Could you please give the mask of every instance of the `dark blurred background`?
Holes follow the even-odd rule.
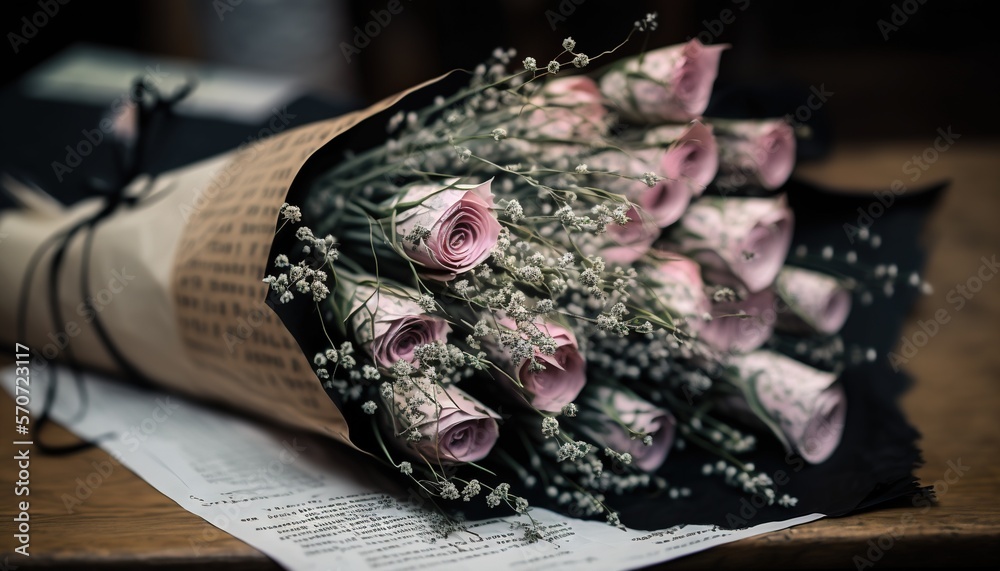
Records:
[[[456,67],[472,68],[498,46],[518,48],[518,61],[527,54],[545,62],[559,51],[562,38],[573,35],[580,50],[593,54],[616,44],[643,13],[658,11],[660,24],[650,43],[656,47],[697,37],[708,43],[729,43],[734,47],[723,56],[719,86],[735,85],[821,87],[834,94],[824,106],[837,139],[931,137],[936,128],[951,125],[962,135],[989,136],[1000,134],[1000,115],[997,111],[999,38],[993,16],[995,3],[934,0],[877,0],[826,2],[735,0],[604,2],[597,0],[422,1],[418,0],[181,0],[165,1],[5,0],[2,8],[5,39],[3,85],[8,88],[42,62],[81,41],[149,54],[155,58],[181,58],[297,77],[308,92],[328,96],[349,106],[366,103]],[[621,53],[637,52],[642,42],[632,42]]]

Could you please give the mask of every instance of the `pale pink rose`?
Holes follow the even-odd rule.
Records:
[[[531,105],[534,109],[528,116],[528,130],[544,138],[575,142],[593,139],[603,134],[606,130],[605,118],[607,111],[603,104],[603,98],[594,80],[586,76],[572,76],[547,81],[539,94],[531,99]]]
[[[711,311],[713,319],[701,328],[701,338],[717,351],[743,353],[759,349],[773,334],[776,318],[774,293],[770,288],[754,293],[749,293],[745,299],[713,303]]]
[[[534,359],[543,366],[545,370],[533,371],[530,358],[525,358],[512,364],[515,377],[529,395],[531,406],[539,410],[549,412],[557,412],[575,399],[586,384],[586,364],[574,334],[571,330],[558,324],[547,322],[535,322],[534,327],[554,340],[555,350],[553,354],[544,354],[537,346],[534,350]],[[500,326],[517,332],[522,339],[527,339],[534,331],[519,329],[516,321],[501,315],[497,320]],[[511,353],[505,349],[504,354],[509,358]]]
[[[776,189],[783,185],[791,175],[795,164],[796,143],[793,128],[785,120],[765,120],[763,121],[725,121],[717,130],[720,153],[720,173],[726,175],[740,175],[749,177],[750,181],[767,189]]]
[[[676,421],[670,412],[643,400],[626,391],[602,387],[598,387],[588,395],[589,407],[580,419],[587,423],[587,432],[598,443],[617,452],[631,454],[633,465],[646,472],[654,472],[664,463],[675,440]],[[651,445],[643,444],[643,438],[647,435],[651,437]]]
[[[692,204],[671,235],[672,249],[690,256],[701,264],[709,282],[722,285],[743,286],[753,294],[771,285],[783,266],[791,242],[793,230],[793,214],[784,197],[774,198],[703,198]]]
[[[646,144],[665,145],[666,149],[651,148],[632,152],[626,174],[637,177],[649,171],[661,178],[650,186],[641,181],[617,179],[626,185],[614,186],[608,190],[620,191],[647,211],[662,229],[679,220],[694,197],[700,196],[715,176],[718,165],[718,151],[711,130],[701,123],[696,122],[686,127],[660,127],[647,133]],[[604,152],[600,157],[622,157],[619,152]],[[597,166],[609,170],[604,165],[610,161],[598,159]]]
[[[409,188],[396,206],[395,229],[404,251],[409,258],[424,268],[423,275],[431,279],[447,281],[483,262],[489,255],[499,236],[500,225],[492,211],[494,207],[493,196],[491,190],[491,180],[478,185],[420,185]],[[405,238],[419,228],[429,231],[427,237],[415,243]]]
[[[778,319],[778,328],[793,331],[802,331],[804,327],[825,334],[834,334],[842,328],[850,314],[852,303],[851,293],[841,285],[836,278],[822,273],[804,269],[785,266],[776,280],[776,292],[789,307],[790,311],[781,312]]]
[[[623,153],[619,151],[606,151],[593,156],[587,160],[588,168],[592,171],[602,171],[613,174],[594,174],[595,185],[608,191],[621,194],[642,208],[660,228],[666,227],[679,219],[688,205],[692,195],[689,183],[677,175],[672,178],[661,178],[651,186],[637,179],[650,172],[662,177],[663,163],[668,152],[661,149],[642,149]],[[629,178],[625,178],[615,175],[622,175]]]
[[[711,304],[705,292],[700,267],[696,262],[684,256],[668,252],[656,252],[650,261],[650,265],[645,273],[651,281],[651,289],[661,303],[669,309],[673,317],[683,319],[695,331],[701,331],[706,324],[704,316],[711,312]]]
[[[626,214],[630,221],[623,226],[613,222],[607,226],[607,240],[600,252],[600,254],[609,265],[628,266],[643,256],[650,248],[660,233],[659,227],[649,214],[632,206]]]
[[[394,392],[392,403],[387,403],[391,408],[392,429],[396,444],[433,463],[442,462],[475,462],[486,458],[499,437],[498,415],[462,390],[454,386],[443,388],[439,385],[422,379],[412,381],[405,393]],[[415,397],[422,397],[418,415],[409,415],[408,405]],[[409,434],[415,430],[420,434],[420,440],[410,440]]]
[[[415,363],[414,350],[420,345],[446,341],[451,328],[444,319],[426,314],[415,301],[418,292],[401,292],[364,285],[358,287],[354,293],[352,305],[352,322],[357,340],[366,349],[378,366],[388,369],[399,360]]]
[[[759,402],[771,422],[776,423],[787,446],[796,451],[808,462],[818,464],[829,458],[838,446],[845,426],[847,402],[843,387],[836,383],[836,374],[821,371],[775,352],[759,351],[732,357],[729,363],[736,368],[749,396]]]
[[[627,60],[613,68],[602,77],[600,83],[601,91],[626,118],[638,122],[661,123],[671,121],[688,121],[702,114],[707,107],[713,84],[717,75],[721,52],[729,46],[722,45],[703,45],[695,38],[686,43],[654,50]]]
[[[719,165],[719,149],[711,128],[703,123],[696,121],[686,126],[659,126],[648,131],[644,140],[647,144],[662,145],[669,145],[661,163],[662,175],[668,178],[684,180],[689,184],[692,197],[700,196],[709,183],[715,178]]]

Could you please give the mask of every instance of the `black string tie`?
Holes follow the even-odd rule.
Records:
[[[34,252],[22,281],[19,297],[17,328],[19,339],[27,339],[27,315],[35,272],[48,252],[53,251],[46,285],[43,289],[51,309],[51,325],[56,332],[63,324],[58,287],[68,247],[79,233],[83,236],[79,281],[81,297],[100,342],[125,376],[131,380],[149,386],[153,384],[122,352],[113,340],[94,307],[90,284],[90,263],[95,231],[100,224],[121,209],[129,209],[142,202],[154,188],[154,178],[150,177],[136,193],[126,194],[126,190],[147,168],[150,148],[160,127],[167,127],[174,112],[173,107],[193,91],[195,84],[191,79],[170,96],[164,96],[144,79],[139,78],[134,81],[136,134],[134,141],[116,139],[116,160],[118,172],[113,183],[100,178],[88,181],[87,186],[90,193],[103,196],[103,205],[96,213],[53,235]],[[35,423],[34,443],[43,454],[66,455],[93,447],[97,442],[84,441],[66,446],[53,446],[45,443],[40,436],[49,419],[57,392],[57,375],[54,367],[48,367],[49,377],[44,405]],[[81,400],[79,416],[87,407],[87,397],[80,364],[74,356],[68,339],[61,358],[72,372]],[[95,439],[100,440],[114,435],[108,434]]]

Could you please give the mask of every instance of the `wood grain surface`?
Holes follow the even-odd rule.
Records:
[[[718,547],[663,566],[680,569],[858,568],[858,556],[871,562],[874,568],[971,566],[995,569],[1000,563],[1000,319],[1000,279],[990,280],[959,312],[946,299],[948,291],[977,274],[983,257],[1000,256],[1000,143],[960,139],[923,172],[919,184],[950,178],[952,185],[926,231],[931,252],[927,277],[936,289],[917,305],[903,334],[916,332],[918,320],[928,320],[942,307],[952,316],[906,366],[917,382],[901,403],[912,421],[923,434],[922,445],[926,463],[917,473],[924,485],[938,485],[939,505],[923,510],[907,506],[882,508],[855,516],[824,520]],[[11,515],[16,501],[11,489],[17,474],[9,439],[4,439],[0,471],[2,475],[3,535],[0,568],[133,569],[142,566],[164,569],[262,570],[279,568],[263,554],[190,514],[124,468],[117,467],[69,514],[62,496],[76,494],[77,478],[86,478],[109,454],[95,449],[67,457],[33,456],[31,470],[32,543],[30,559],[13,554]],[[836,187],[887,188],[893,180],[910,178],[903,170],[905,162],[933,143],[933,133],[926,140],[856,144],[837,149],[827,161],[798,167],[797,175]],[[969,467],[959,479],[944,482],[950,462]],[[50,439],[73,438],[61,428],[51,427]],[[0,395],[0,411],[12,409],[10,396]]]

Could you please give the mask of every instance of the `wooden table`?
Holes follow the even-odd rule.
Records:
[[[872,561],[875,567],[960,566],[996,567],[1000,562],[1000,300],[1000,279],[988,281],[960,312],[945,300],[948,291],[977,273],[983,256],[1000,255],[1000,143],[961,139],[924,172],[920,183],[950,178],[954,181],[927,232],[932,250],[927,276],[936,291],[922,300],[911,317],[905,335],[916,332],[918,320],[929,320],[940,308],[948,308],[952,317],[906,366],[916,378],[916,386],[902,401],[908,416],[921,432],[926,465],[917,472],[923,484],[939,482],[939,505],[925,512],[908,507],[886,508],[845,518],[829,519],[715,548],[669,564],[677,568],[857,568],[856,556]],[[3,482],[4,530],[0,565],[72,569],[130,569],[138,567],[244,570],[278,569],[276,565],[257,550],[218,530],[211,541],[205,541],[206,522],[181,508],[123,467],[116,468],[71,515],[63,504],[63,494],[75,495],[76,479],[94,471],[91,463],[109,459],[105,452],[95,449],[66,458],[34,456],[31,468],[32,543],[30,560],[11,554],[10,518],[15,464],[7,459],[0,464]],[[798,172],[802,176],[838,187],[887,188],[892,180],[907,178],[902,165],[933,142],[933,138],[909,142],[854,144],[839,149],[823,164],[803,165]],[[962,477],[948,485],[943,482],[950,462],[969,467]],[[2,393],[0,410],[11,410],[10,397]]]

